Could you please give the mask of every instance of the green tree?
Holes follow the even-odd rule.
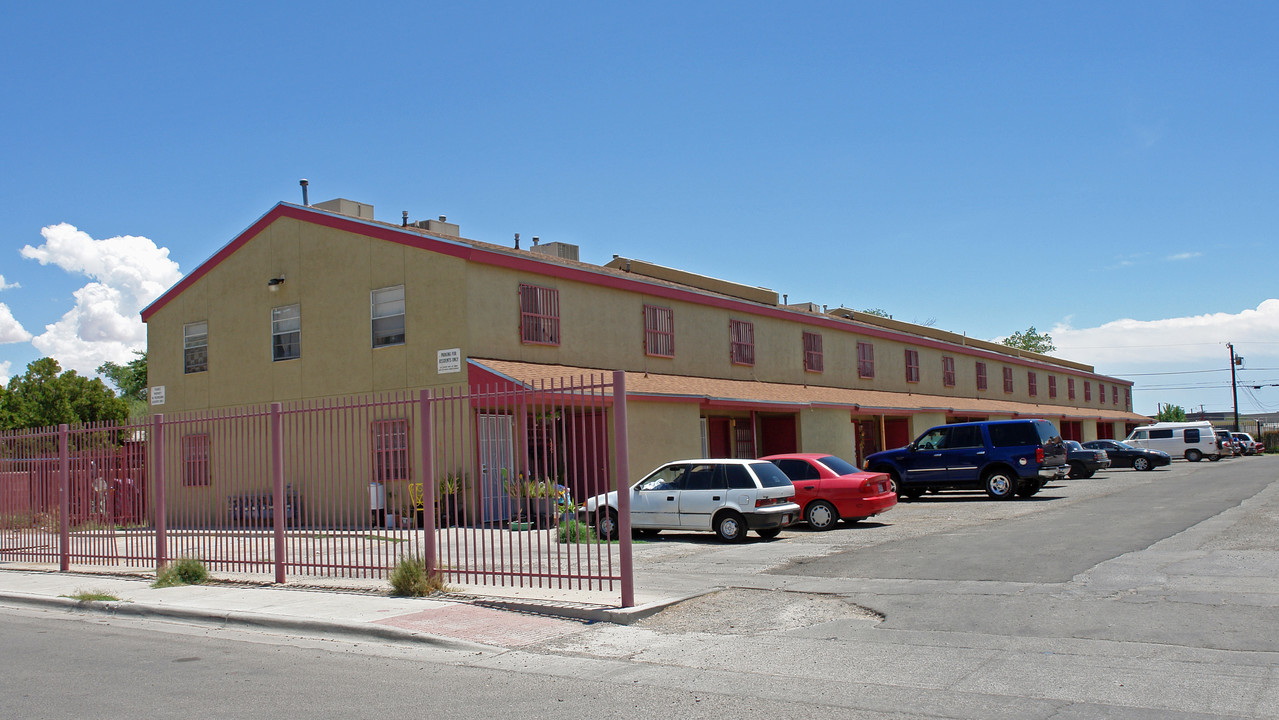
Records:
[[[19,429],[101,421],[122,421],[128,416],[127,404],[99,379],[90,379],[79,375],[73,370],[62,372],[58,363],[51,358],[43,358],[29,363],[23,376],[14,376],[0,394],[0,429]]]
[[[1161,407],[1156,417],[1156,421],[1161,422],[1183,422],[1187,420],[1186,414],[1183,408],[1179,405],[1167,404]]]
[[[891,317],[887,311],[881,308],[875,307],[877,308],[868,308],[861,311],[865,314],[877,316],[885,318],[889,318]]]
[[[135,358],[124,365],[120,365],[110,361],[105,362],[97,368],[96,372],[107,377],[118,390],[121,398],[145,401],[148,383],[147,378],[147,355],[145,351],[134,351]]]
[[[1016,332],[1003,339],[1002,343],[1007,346],[1038,353],[1047,353],[1056,349],[1049,334],[1036,332],[1036,328],[1032,325],[1025,331]]]

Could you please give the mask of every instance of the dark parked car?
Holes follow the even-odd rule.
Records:
[[[1167,452],[1136,447],[1120,441],[1107,439],[1089,441],[1081,444],[1086,448],[1105,450],[1113,467],[1129,467],[1136,470],[1152,470],[1156,467],[1165,466],[1171,464],[1171,457]]]
[[[1070,467],[1069,477],[1075,479],[1082,479],[1091,478],[1097,471],[1110,467],[1112,463],[1105,450],[1092,448],[1085,448],[1078,441],[1068,440],[1065,443],[1067,450],[1067,460]]]
[[[882,472],[889,475],[899,496],[915,498],[930,490],[955,489],[983,489],[993,499],[1009,499],[1015,494],[1024,497],[1034,496],[1048,481],[1065,477],[1069,468],[1064,444],[1056,427],[1046,420],[1027,419],[949,424],[931,428],[905,447],[872,454],[866,458],[865,468],[873,472]]]

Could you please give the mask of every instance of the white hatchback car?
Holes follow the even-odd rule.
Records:
[[[776,537],[782,529],[798,519],[800,507],[792,501],[795,491],[789,478],[770,462],[756,460],[694,459],[673,462],[663,465],[630,487],[630,508],[631,526],[637,533],[651,535],[663,530],[711,531],[727,542],[742,542],[750,529],[765,539]],[[619,533],[617,491],[587,499],[579,511],[602,538],[615,539]]]

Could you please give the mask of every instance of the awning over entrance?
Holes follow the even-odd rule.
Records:
[[[1062,405],[1025,403],[979,398],[968,398],[907,393],[709,378],[626,371],[627,395],[655,400],[692,402],[719,407],[769,405],[779,410],[812,407],[846,407],[852,411],[876,414],[907,414],[934,412],[955,415],[1000,415],[1030,417],[1061,417],[1069,419],[1138,422],[1149,421],[1145,416],[1119,409],[1085,408]],[[472,383],[500,381],[530,385],[565,378],[612,372],[605,370],[501,360],[471,358]]]

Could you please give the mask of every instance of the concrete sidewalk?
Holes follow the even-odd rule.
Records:
[[[426,598],[391,597],[384,581],[344,580],[342,584],[282,585],[216,580],[204,585],[151,588],[151,577],[88,573],[63,573],[6,565],[0,568],[0,605],[22,605],[81,612],[277,630],[329,637],[362,638],[429,643],[444,647],[465,647],[477,644],[510,647],[541,641],[595,622],[631,624],[685,598],[636,592],[636,607],[619,608],[619,594],[542,588],[500,588],[451,585],[456,591]],[[114,596],[119,601],[80,601],[74,597],[85,592]]]

